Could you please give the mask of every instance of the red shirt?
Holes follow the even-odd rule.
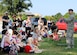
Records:
[[[31,51],[32,49],[30,45],[26,45],[25,48],[25,53],[30,53],[30,49]]]

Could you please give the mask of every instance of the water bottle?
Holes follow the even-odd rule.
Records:
[[[15,55],[18,55],[18,51],[16,49],[15,51]]]

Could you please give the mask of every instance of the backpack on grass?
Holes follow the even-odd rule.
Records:
[[[13,45],[11,45],[9,53],[9,55],[18,55],[17,47],[14,43]]]

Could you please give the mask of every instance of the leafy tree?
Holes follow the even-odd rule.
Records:
[[[62,16],[62,14],[60,13],[58,13],[53,17],[57,20],[59,20]]]
[[[69,18],[69,13],[65,13],[64,16],[64,18]],[[77,15],[74,11],[75,18],[77,19]]]
[[[32,4],[30,0],[2,0],[0,3],[0,13],[2,10],[2,13],[6,11],[10,13],[11,15],[14,14],[18,14],[16,13],[21,12],[25,10],[25,9],[28,10],[29,10],[29,7],[32,7]],[[27,4],[27,2],[28,2],[28,3]]]
[[[75,14],[75,18],[77,19],[77,14]]]
[[[24,13],[22,16],[22,20],[26,20],[27,18],[27,17]]]
[[[69,18],[69,14],[67,13],[65,13],[64,16],[64,18]]]
[[[44,19],[45,17],[48,21],[50,19],[51,21],[51,17],[49,16],[45,16]]]
[[[46,18],[47,20],[51,17],[50,16],[46,16],[43,18]]]
[[[43,17],[46,18],[48,20],[54,20],[56,19],[52,16],[47,16]]]
[[[0,5],[0,15],[1,15],[8,9],[6,7],[2,6],[1,2]]]

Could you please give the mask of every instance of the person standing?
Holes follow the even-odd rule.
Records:
[[[18,18],[18,22],[21,27],[22,25],[22,20],[23,22],[22,17],[22,15],[20,14]]]
[[[74,48],[74,40],[73,36],[74,30],[74,18],[73,9],[69,9],[68,11],[69,15],[70,15],[68,19],[64,19],[64,20],[67,24],[67,31],[66,38],[67,48],[66,46],[67,50],[69,48]]]
[[[15,30],[17,30],[18,23],[17,16],[15,14],[12,16],[13,20],[12,29]]]
[[[52,22],[50,18],[49,19],[47,22],[48,30],[52,29],[51,28]]]
[[[3,29],[7,27],[5,26],[8,26],[8,22],[10,21],[8,15],[7,11],[4,16],[2,17],[3,25],[2,29],[3,27]]]
[[[53,34],[54,30],[57,30],[58,32],[56,24],[53,22],[52,21],[51,29]]]
[[[27,15],[26,26],[26,33],[28,33],[31,29],[32,26],[31,21],[32,16],[31,15]]]
[[[38,29],[41,30],[44,25],[44,23],[41,17],[39,17],[38,24]]]

